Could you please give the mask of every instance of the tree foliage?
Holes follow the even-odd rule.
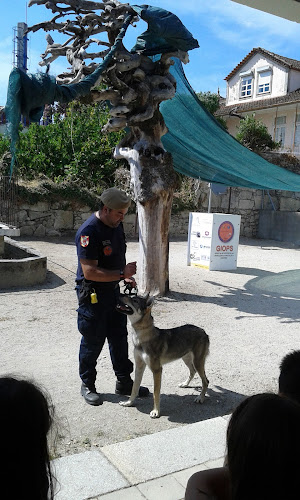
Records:
[[[62,182],[66,180],[72,180],[87,188],[103,187],[112,184],[115,169],[125,162],[113,160],[113,149],[120,140],[124,133],[116,133],[102,134],[101,130],[107,121],[108,115],[108,108],[102,103],[88,105],[72,102],[67,108],[64,114],[59,113],[59,109],[55,108],[51,123],[45,126],[34,124],[30,125],[27,132],[20,134],[16,160],[17,164],[16,172],[19,177],[31,180],[41,174],[55,182]],[[2,155],[8,148],[8,143],[6,138],[2,137],[0,144],[0,151]]]
[[[260,120],[256,120],[254,116],[247,115],[242,121],[241,119],[236,138],[239,142],[248,148],[255,152],[260,152],[277,149],[279,149],[280,143],[274,142],[265,124]]]
[[[199,92],[196,94],[198,98],[204,107],[213,115],[219,109],[220,105],[220,95],[216,93],[213,93],[209,91],[205,92]],[[227,126],[226,122],[223,118],[219,117],[215,117],[218,122],[227,130]]]
[[[205,108],[212,114],[214,114],[219,108],[219,96],[218,94],[209,91],[205,92],[201,92],[197,93],[197,96]]]

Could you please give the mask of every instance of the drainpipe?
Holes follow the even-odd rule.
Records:
[[[231,185],[229,188],[229,193],[228,208],[227,213],[230,213],[231,198],[232,190]]]
[[[274,124],[273,139],[274,142],[275,140],[275,136],[276,126],[278,111],[278,105],[276,108],[276,112]]]
[[[211,213],[211,203],[212,193],[211,184],[209,183],[209,193],[208,208],[208,213]]]
[[[268,189],[267,192],[271,205],[273,210],[276,211],[276,209],[270,194]]]
[[[296,130],[297,116],[298,104],[297,102],[296,107],[295,115],[294,128],[293,138],[292,145],[292,154],[294,151],[295,136]]]

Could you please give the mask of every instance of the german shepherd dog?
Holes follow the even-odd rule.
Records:
[[[130,399],[119,403],[123,406],[132,406],[137,396],[146,365],[152,370],[154,381],[154,407],[150,414],[150,418],[158,418],[160,414],[160,398],[162,366],[167,363],[182,358],[190,372],[188,378],[178,386],[187,388],[197,371],[201,378],[202,382],[201,394],[195,399],[195,403],[203,403],[209,382],[205,373],[205,360],[209,350],[209,337],[202,328],[188,324],[176,328],[162,329],[155,327],[151,311],[154,298],[149,296],[144,297],[138,296],[123,295],[117,308],[119,312],[128,315],[133,328],[133,336],[135,367],[135,376]]]

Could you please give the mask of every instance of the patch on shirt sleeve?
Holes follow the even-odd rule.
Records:
[[[81,235],[80,242],[81,246],[83,247],[87,247],[89,244],[89,236],[87,236]]]

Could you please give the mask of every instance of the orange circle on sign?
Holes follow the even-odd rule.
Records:
[[[220,240],[225,243],[229,242],[233,237],[234,233],[234,228],[232,223],[228,221],[224,221],[219,227],[218,234]]]
[[[112,253],[112,247],[108,246],[105,246],[103,250],[105,256],[110,256]]]

